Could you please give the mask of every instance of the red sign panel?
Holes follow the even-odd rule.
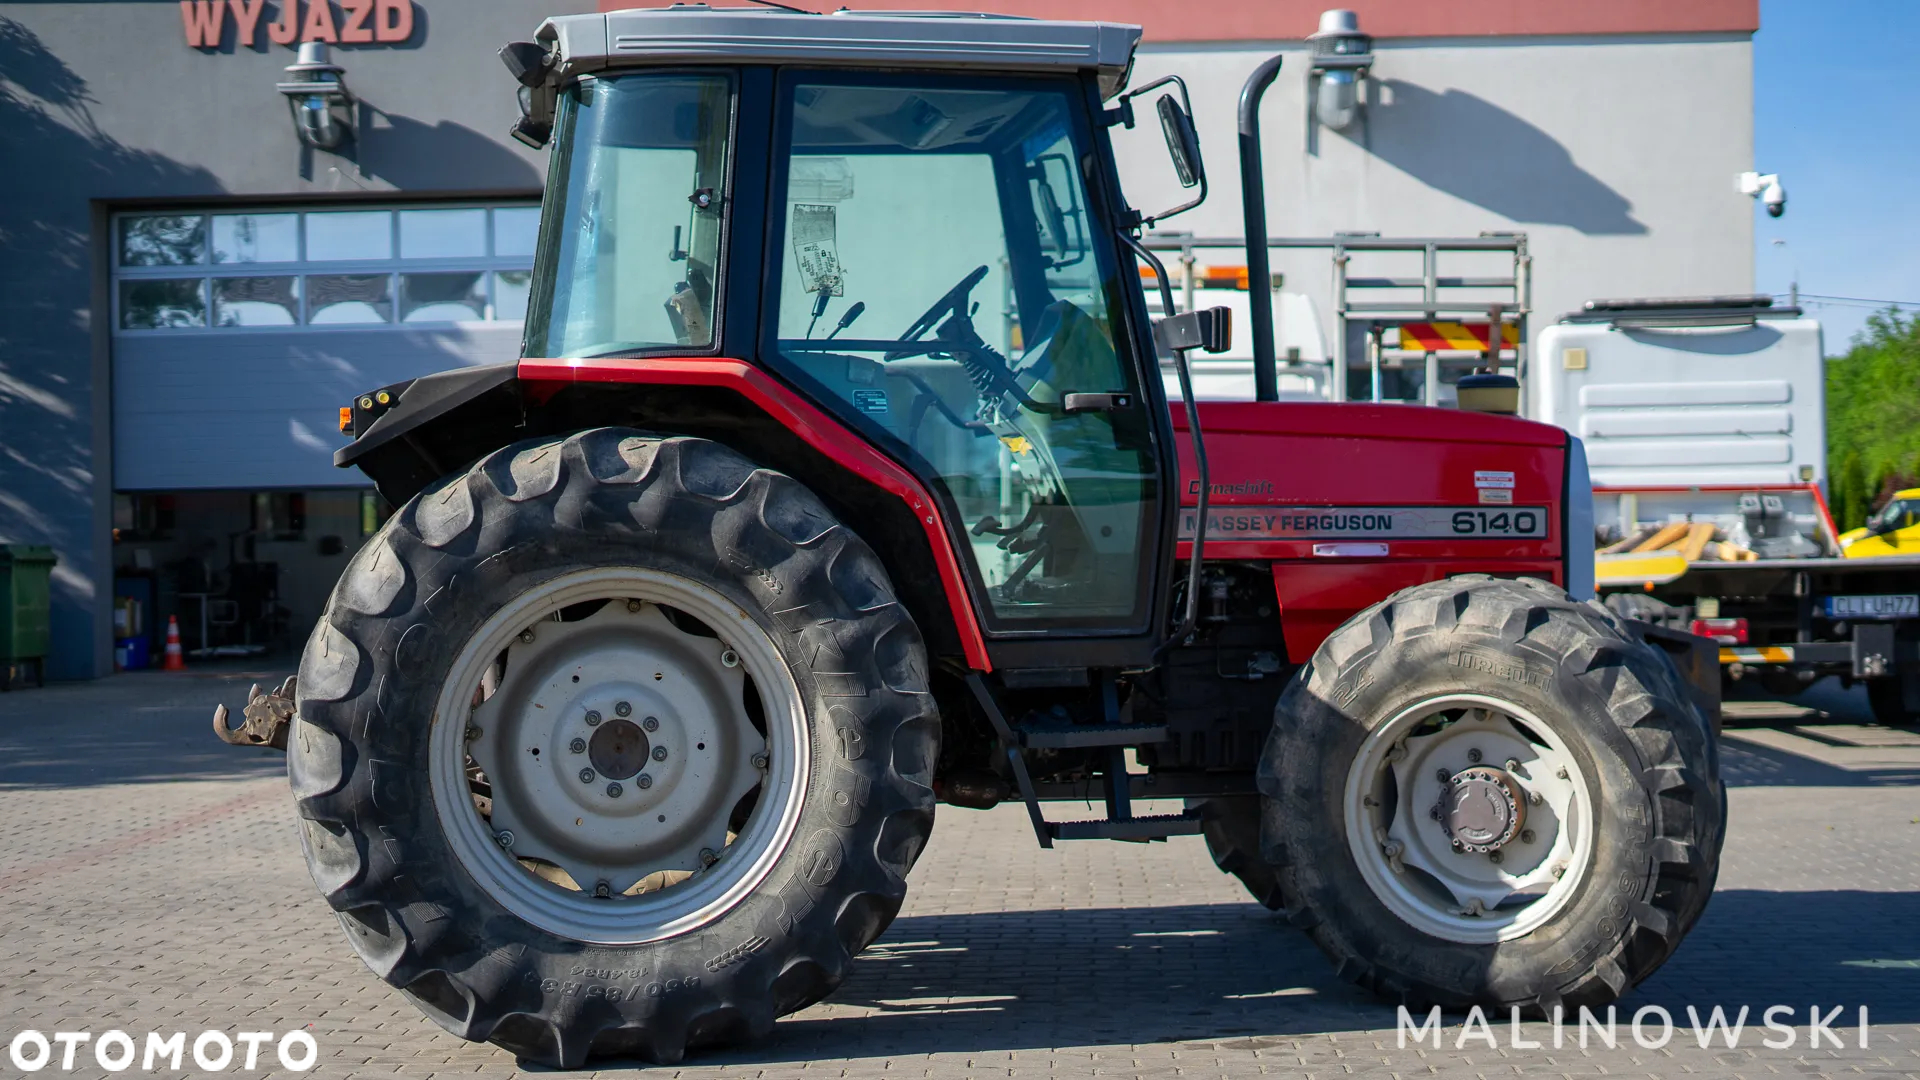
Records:
[[[413,0],[339,0],[338,8],[328,0],[283,0],[274,8],[269,8],[266,0],[178,0],[187,44],[194,48],[221,49],[229,23],[232,27],[235,47],[253,47],[263,22],[268,39],[279,46],[304,42],[322,42],[330,44],[396,44],[410,40],[414,30]]]

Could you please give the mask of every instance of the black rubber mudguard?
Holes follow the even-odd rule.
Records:
[[[525,412],[517,375],[517,362],[447,370],[373,391],[356,399],[352,407],[354,441],[334,454],[336,467],[359,467],[373,481],[387,501],[399,506],[426,485],[525,432]],[[377,400],[382,393],[391,401],[383,407]]]

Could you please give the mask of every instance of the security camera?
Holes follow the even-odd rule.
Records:
[[[1777,218],[1784,214],[1787,196],[1777,174],[1760,174],[1756,172],[1747,172],[1739,175],[1736,182],[1737,190],[1741,193],[1761,200],[1769,216]]]

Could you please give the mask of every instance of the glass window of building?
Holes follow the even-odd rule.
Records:
[[[144,212],[115,218],[115,332],[232,331],[524,321],[540,216],[539,205],[523,202],[340,209],[273,208],[232,212]]]
[[[299,215],[291,213],[214,215],[212,219],[212,261],[216,263],[291,263],[299,260]]]

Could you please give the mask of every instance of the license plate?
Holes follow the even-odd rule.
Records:
[[[1920,594],[1893,595],[1829,596],[1825,598],[1825,613],[1829,618],[1885,619],[1920,617]]]

